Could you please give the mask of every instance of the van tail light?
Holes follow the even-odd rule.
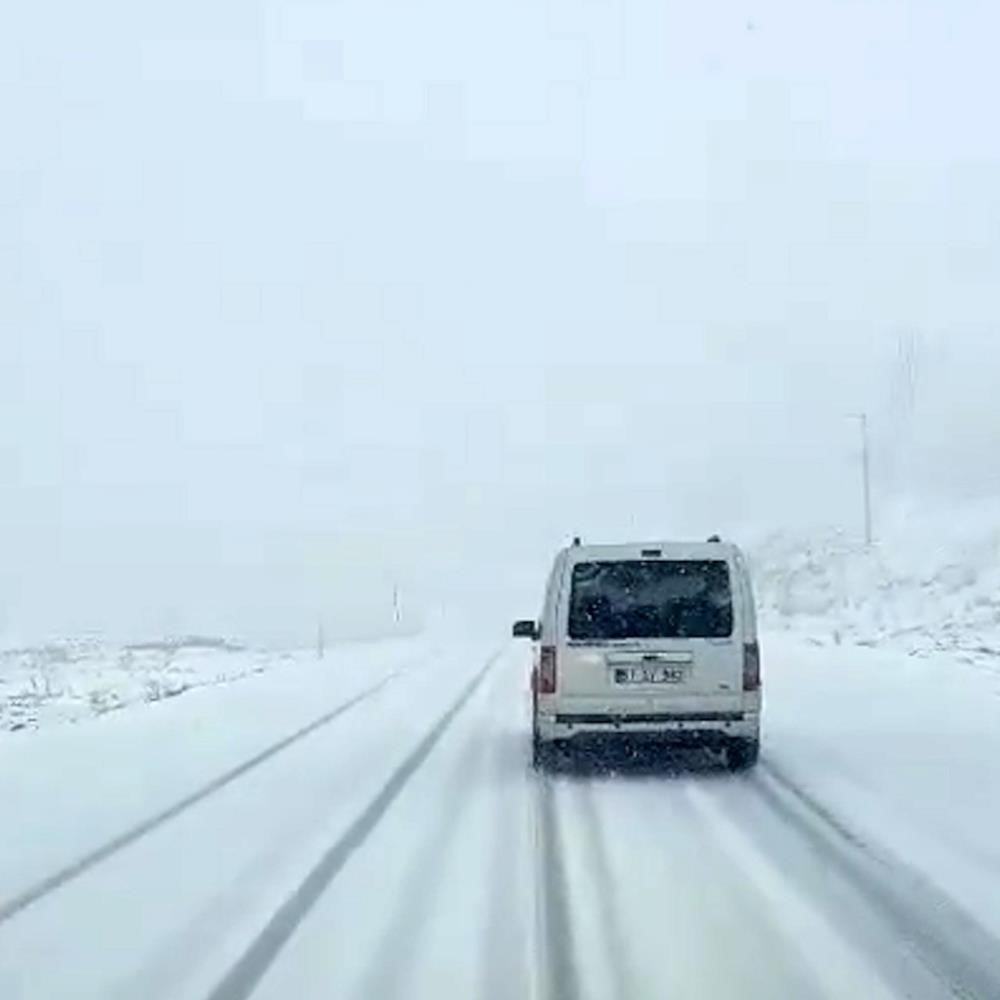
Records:
[[[538,694],[556,694],[557,684],[556,646],[540,646],[538,681]]]
[[[761,685],[760,656],[760,648],[757,642],[744,644],[743,673],[743,689],[746,693],[759,690]]]

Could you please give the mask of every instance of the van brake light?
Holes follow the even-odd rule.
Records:
[[[557,686],[556,653],[556,646],[545,645],[540,648],[538,683],[538,694],[555,694]]]
[[[743,675],[743,691],[748,692],[759,690],[761,685],[760,651],[758,642],[744,644]]]

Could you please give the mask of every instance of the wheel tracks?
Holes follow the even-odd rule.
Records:
[[[484,1000],[508,1000],[512,997],[531,997],[535,995],[529,947],[531,924],[530,895],[518,891],[525,886],[519,877],[522,864],[530,864],[532,825],[532,788],[526,777],[530,769],[530,743],[520,728],[499,723],[493,731],[492,765],[489,778],[493,791],[491,845],[488,865],[489,889],[483,926],[481,978],[477,996]],[[512,674],[519,695],[523,689],[522,675]]]
[[[409,859],[400,886],[390,897],[398,901],[373,950],[373,956],[360,986],[354,993],[361,1000],[377,997],[381,1000],[391,1000],[406,995],[407,976],[411,973],[423,935],[433,915],[433,907],[441,887],[441,873],[461,830],[476,791],[483,789],[482,774],[487,747],[482,729],[477,728],[465,742],[440,786],[433,790],[438,802],[435,820],[424,833]]]
[[[602,924],[605,930],[604,941],[607,965],[611,972],[615,998],[619,1000],[633,1000],[641,994],[629,971],[627,942],[620,916],[620,907],[604,829],[595,801],[594,782],[588,781],[576,785],[576,793],[582,816],[581,829],[589,867],[593,872]]]
[[[207,996],[207,1000],[247,1000],[302,922],[349,859],[365,842],[406,785],[418,771],[461,710],[469,701],[499,657],[497,652],[467,683],[451,706],[395,770],[366,808],[320,858],[288,898],[272,915],[265,925]]]
[[[764,760],[757,775],[749,776],[745,784],[784,823],[791,826],[837,871],[896,934],[907,943],[918,961],[955,996],[972,1000],[994,1000],[1000,996],[1000,942],[951,899],[904,862],[858,835],[855,831],[776,766]]]
[[[539,978],[545,1000],[578,1000],[582,995],[576,965],[569,895],[558,813],[555,802],[555,782],[550,775],[543,773],[537,778],[536,823],[536,842],[538,901],[537,918],[541,965]]]
[[[286,750],[300,742],[382,691],[410,668],[405,667],[393,671],[378,682],[326,712],[287,736],[277,741],[163,809],[30,886],[0,905],[0,925],[9,921],[37,903],[178,817],[200,804]]]

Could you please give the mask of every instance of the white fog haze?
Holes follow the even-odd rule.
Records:
[[[1000,375],[1000,133],[992,124],[1000,8],[973,0],[791,3],[516,0],[504,4],[183,0],[167,5],[41,0],[5,12],[0,48],[0,641],[96,632],[130,638],[202,630],[271,643],[310,644],[319,618],[334,635],[373,636],[392,626],[395,588],[408,626],[456,605],[499,624],[535,612],[551,552],[577,533],[592,541],[723,534],[751,541],[784,532],[862,528],[857,412],[870,415],[876,524],[933,509],[952,519],[1000,494],[998,379]]]

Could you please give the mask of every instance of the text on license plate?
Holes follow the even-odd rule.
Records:
[[[614,673],[615,682],[619,684],[633,684],[682,683],[685,678],[685,670],[681,667],[629,667],[625,668],[615,668]]]

